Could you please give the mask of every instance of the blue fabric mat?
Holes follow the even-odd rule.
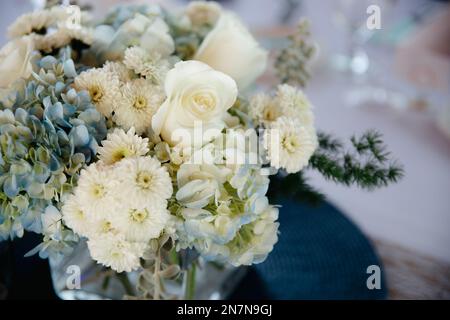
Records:
[[[325,203],[317,207],[311,207],[294,202],[286,201],[280,211],[280,231],[279,240],[273,251],[264,263],[254,266],[248,276],[231,298],[262,298],[285,299],[384,299],[388,293],[383,277],[380,290],[368,290],[366,282],[370,275],[366,273],[368,265],[378,265],[382,268],[371,244],[358,228],[333,206]]]

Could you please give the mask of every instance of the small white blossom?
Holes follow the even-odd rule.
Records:
[[[134,128],[132,128],[126,132],[122,129],[115,128],[115,130],[107,135],[107,139],[101,142],[102,146],[98,148],[99,159],[105,164],[110,165],[118,162],[125,158],[143,156],[147,154],[149,150],[148,145],[148,138],[142,138],[135,134]]]
[[[165,97],[162,88],[154,85],[145,79],[137,79],[129,82],[121,87],[122,96],[118,102],[114,113],[113,120],[120,126],[126,130],[127,130],[134,126],[136,133],[140,134],[148,130],[151,126],[153,116],[164,101]]]
[[[264,146],[267,151],[271,165],[277,169],[283,168],[289,173],[294,173],[299,171],[307,165],[310,158],[316,149],[318,144],[316,134],[313,127],[303,126],[298,118],[293,118],[281,117],[272,123],[269,129],[264,131]]]
[[[116,168],[114,170],[120,178],[120,193],[127,199],[132,199],[136,206],[145,206],[150,203],[155,202],[160,202],[171,197],[173,191],[171,178],[165,167],[162,167],[160,162],[157,159],[147,156],[146,157],[132,158],[125,159],[118,163]]]
[[[120,98],[120,83],[118,77],[115,75],[102,69],[94,68],[83,72],[75,78],[74,86],[78,90],[84,90],[88,91],[91,98],[98,111],[108,118],[114,110]]]
[[[125,50],[123,64],[128,68],[133,71],[137,74],[145,77],[153,82],[157,84],[162,84],[168,71],[170,67],[169,63],[166,59],[162,59],[161,55],[156,52],[150,53],[143,49],[139,47],[131,47]]]
[[[88,247],[93,259],[102,264],[118,272],[130,272],[139,268],[140,266],[140,260],[146,248],[146,244],[137,242],[130,242],[125,240],[123,235],[118,234],[116,235],[109,233],[107,234],[90,238],[88,242]]]

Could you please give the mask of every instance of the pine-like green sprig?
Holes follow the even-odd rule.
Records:
[[[341,141],[323,133],[318,134],[319,144],[319,148],[311,158],[309,167],[319,171],[325,178],[348,186],[354,184],[366,189],[372,189],[378,187],[386,186],[390,183],[397,182],[403,175],[403,168],[394,161],[389,159],[390,154],[383,143],[381,134],[373,130],[369,130],[359,137],[354,136],[350,139],[352,148],[348,151]]]

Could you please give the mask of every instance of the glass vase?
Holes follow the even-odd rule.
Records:
[[[59,298],[66,300],[98,300],[121,299],[126,296],[131,297],[137,296],[136,288],[139,277],[140,270],[128,273],[117,273],[95,262],[90,256],[86,241],[82,240],[70,254],[58,258],[51,256],[49,259],[53,284],[56,293]],[[227,265],[219,265],[205,261],[200,257],[194,268],[182,269],[176,280],[164,280],[164,289],[172,296],[178,299],[196,299],[207,300],[226,299],[234,290],[246,273],[247,268],[243,267],[238,268]],[[180,253],[180,263],[183,267],[183,255]]]

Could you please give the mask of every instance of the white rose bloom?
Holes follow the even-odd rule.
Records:
[[[92,258],[98,262],[118,272],[130,272],[139,268],[140,266],[140,259],[143,255],[146,248],[146,244],[137,242],[130,242],[125,240],[123,235],[117,234],[118,235],[110,234],[102,235],[90,238],[88,242],[88,247]]]
[[[264,147],[267,151],[271,166],[277,169],[283,168],[289,173],[295,173],[307,166],[310,158],[318,146],[317,136],[313,126],[303,126],[298,118],[288,118],[284,116],[273,122],[268,130],[265,130],[263,141]]]
[[[220,190],[226,180],[226,175],[228,174],[228,170],[212,165],[199,165],[184,163],[181,166],[177,173],[177,178],[178,190],[176,194],[176,199],[183,205],[189,208],[202,208],[208,204],[213,199],[216,204],[221,193]]]
[[[193,59],[206,63],[215,69],[224,72],[233,78],[237,83],[240,90],[244,89],[254,82],[266,69],[268,55],[266,50],[262,49],[250,33],[234,14],[227,12],[222,13],[215,26],[207,35],[201,44]]]
[[[113,171],[115,171],[120,180],[120,188],[116,195],[118,194],[122,196],[122,201],[134,200],[134,205],[145,206],[153,202],[159,203],[171,197],[173,191],[172,186],[172,182],[166,168],[161,166],[161,163],[156,159],[149,156],[134,158],[128,158],[119,162]]]
[[[150,202],[145,206],[134,206],[131,198],[128,204],[110,216],[115,227],[120,233],[125,235],[125,239],[129,241],[133,241],[147,243],[150,239],[154,239],[159,237],[169,221],[170,214],[166,207],[166,201]]]
[[[149,141],[148,138],[143,138],[135,134],[134,128],[132,128],[126,132],[122,129],[117,128],[112,132],[108,133],[107,139],[101,142],[102,146],[98,148],[99,159],[106,165],[111,165],[120,161],[125,158],[143,156],[147,154],[149,150],[148,145]]]
[[[212,139],[219,134],[225,125],[223,120],[226,112],[235,102],[237,95],[237,89],[235,81],[230,77],[223,73],[215,70],[200,61],[184,61],[176,64],[174,68],[169,71],[166,77],[165,84],[166,100],[153,118],[152,125],[154,132],[161,135],[165,141],[172,145],[179,143],[186,147],[191,145],[193,141],[196,145],[200,145],[208,139]],[[204,131],[208,130],[208,134],[204,134],[200,137],[194,136],[194,125],[198,125],[200,122]]]
[[[27,79],[31,74],[33,70],[31,61],[33,56],[33,41],[31,37],[23,37],[16,39],[9,42],[0,49],[0,88],[9,88],[17,79]]]

